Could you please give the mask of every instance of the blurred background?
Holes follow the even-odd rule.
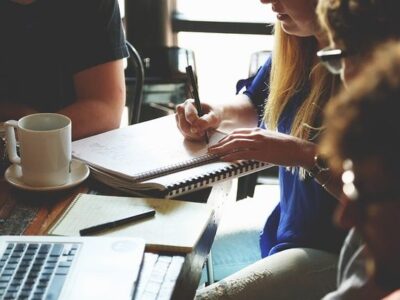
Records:
[[[188,96],[186,87],[185,66],[190,63],[194,65],[199,87],[200,98],[214,101],[231,97],[235,94],[235,87],[238,79],[247,78],[253,72],[265,61],[264,52],[272,49],[272,25],[275,17],[271,11],[269,5],[260,4],[260,0],[127,0],[119,0],[122,14],[126,29],[127,38],[139,52],[143,60],[145,72],[145,79],[141,119],[147,119],[157,117],[158,113],[166,113]]]

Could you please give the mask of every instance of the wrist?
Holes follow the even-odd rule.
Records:
[[[329,167],[325,158],[320,154],[316,153],[314,156],[313,160],[313,164],[309,169],[308,167],[307,172],[309,176],[314,178],[316,177],[323,172],[327,172],[329,171]]]
[[[301,141],[296,143],[297,147],[294,148],[298,154],[299,155],[298,160],[298,166],[308,171],[309,170],[313,168],[315,164],[315,156],[317,153],[317,145],[311,142],[299,139],[297,139]]]

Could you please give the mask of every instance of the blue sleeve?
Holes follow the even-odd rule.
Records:
[[[260,67],[256,74],[248,79],[239,80],[236,85],[236,93],[241,92],[244,88],[243,94],[247,95],[251,100],[257,111],[259,118],[259,127],[261,124],[264,111],[265,101],[269,94],[269,87],[268,85],[270,76],[271,66],[271,58],[269,57],[262,67]]]

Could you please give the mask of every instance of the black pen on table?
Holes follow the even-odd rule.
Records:
[[[203,114],[201,106],[200,98],[199,97],[198,88],[194,75],[193,70],[191,65],[188,65],[186,68],[186,72],[189,77],[191,88],[191,92],[194,99],[196,108],[198,113],[198,115],[200,118]],[[208,135],[206,130],[205,135],[205,140],[208,145],[209,141]]]
[[[118,227],[118,226],[126,224],[135,221],[146,219],[155,215],[155,211],[156,210],[152,209],[141,213],[121,219],[96,225],[79,230],[80,236],[87,236],[93,234],[95,234],[101,231]]]

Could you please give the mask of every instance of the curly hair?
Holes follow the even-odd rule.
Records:
[[[367,51],[372,49],[380,43],[392,39],[396,39],[400,38],[400,19],[399,15],[400,7],[400,0],[320,0],[317,8],[317,12],[321,25],[328,33],[331,39],[340,47],[349,52],[363,54],[362,51]]]
[[[400,43],[388,42],[377,48],[373,55],[371,64],[365,67],[358,77],[349,85],[348,89],[344,90],[328,103],[325,112],[325,125],[326,129],[322,136],[319,149],[329,160],[332,168],[337,171],[341,171],[343,161],[348,158],[354,161],[360,161],[374,157],[381,159],[384,168],[393,174],[397,174],[400,166],[400,127],[399,123],[400,101]]]

